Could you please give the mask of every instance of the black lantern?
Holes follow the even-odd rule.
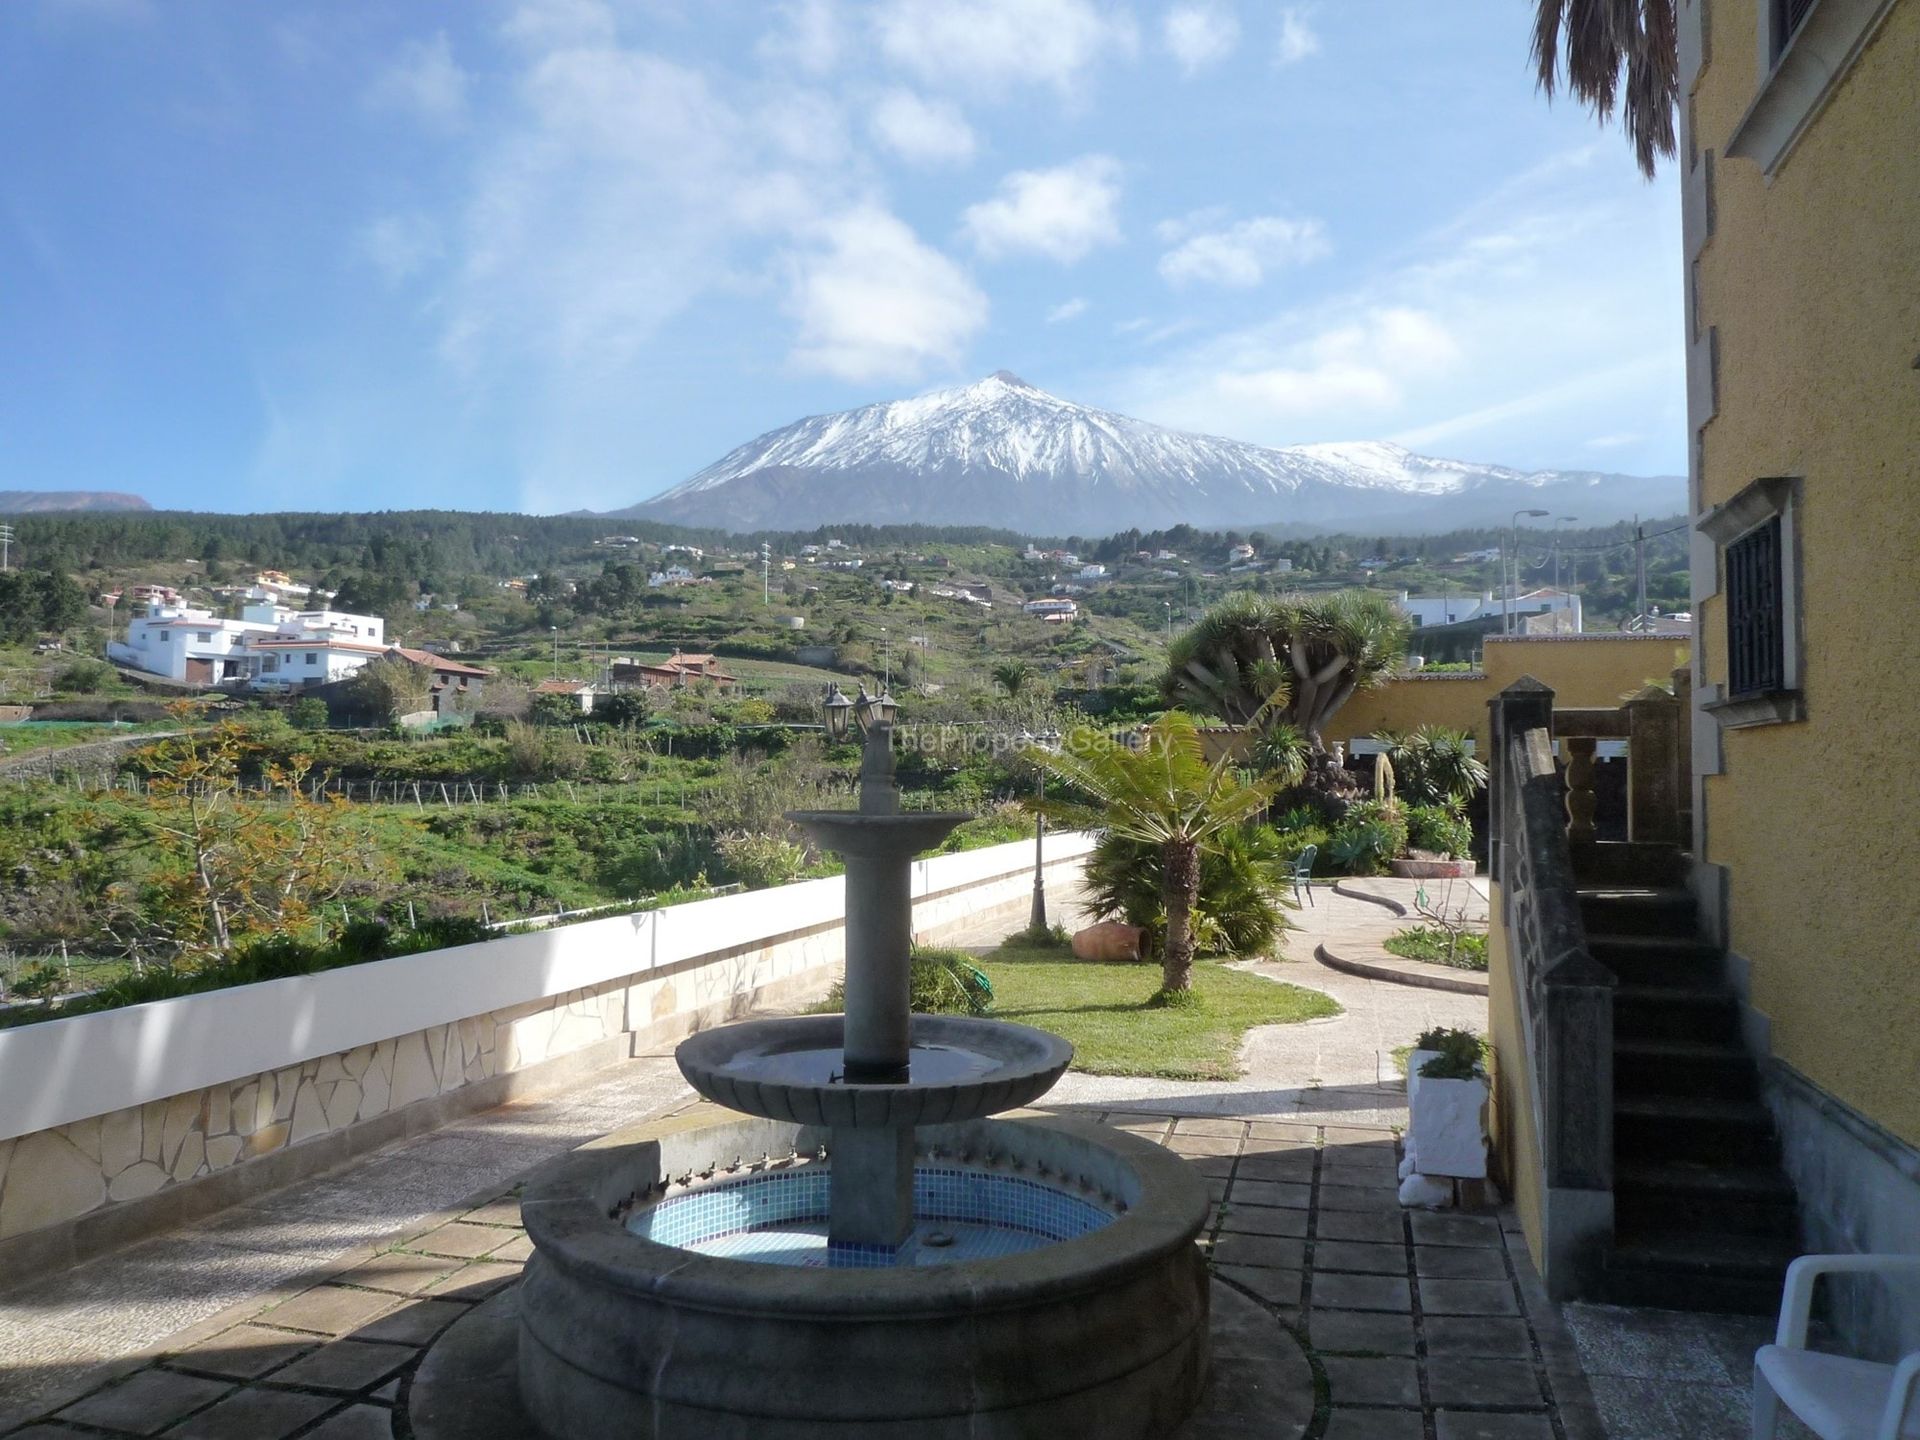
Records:
[[[850,720],[855,710],[855,704],[847,698],[837,685],[830,684],[823,705],[826,728],[830,739],[837,743],[845,740],[848,736]]]

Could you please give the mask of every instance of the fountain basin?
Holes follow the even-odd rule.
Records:
[[[1050,1174],[1054,1185],[1095,1198],[1114,1218],[1077,1236],[1011,1254],[928,1267],[802,1268],[708,1255],[645,1239],[626,1228],[633,1198],[650,1204],[664,1178],[710,1165],[746,1176],[760,1157],[810,1151],[825,1135],[790,1125],[744,1121],[637,1143],[602,1142],[572,1155],[527,1189],[522,1214],[535,1249],[520,1290],[520,1402],[546,1435],[581,1440],[753,1437],[757,1440],[905,1437],[928,1440],[1013,1440],[1074,1434],[1138,1440],[1172,1434],[1197,1400],[1206,1374],[1208,1301],[1205,1262],[1194,1242],[1209,1214],[1205,1181],[1175,1156],[1140,1139],[1079,1121],[982,1121],[932,1128],[920,1137],[925,1156],[991,1155],[1000,1174]],[[701,1194],[697,1182],[668,1196]]]
[[[794,1124],[853,1129],[899,1128],[956,1123],[1024,1106],[1052,1088],[1071,1062],[1072,1045],[1046,1032],[1008,1022],[948,1016],[913,1015],[908,1027],[910,1078],[904,1083],[869,1083],[844,1079],[844,1015],[819,1015],[748,1021],[698,1033],[680,1044],[675,1057],[686,1080],[703,1096],[735,1111]]]

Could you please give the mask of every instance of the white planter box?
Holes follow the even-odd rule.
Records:
[[[1486,1174],[1485,1114],[1489,1089],[1484,1077],[1465,1080],[1422,1077],[1412,1101],[1409,1144],[1415,1156],[1417,1174],[1459,1178],[1483,1178]]]
[[[1415,1101],[1416,1095],[1421,1083],[1420,1070],[1427,1062],[1438,1057],[1442,1052],[1417,1048],[1409,1055],[1406,1068],[1407,1093],[1410,1107]]]

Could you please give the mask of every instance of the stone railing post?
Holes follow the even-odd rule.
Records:
[[[1530,730],[1552,728],[1554,691],[1533,677],[1524,675],[1488,701],[1491,753],[1485,758],[1489,776],[1489,873],[1499,882],[1508,879],[1502,860],[1509,826],[1508,807],[1514,803],[1505,759],[1510,745]]]
[[[1650,686],[1624,705],[1628,718],[1628,839],[1638,843],[1681,844],[1680,825],[1680,714],[1676,696]]]
[[[1592,844],[1595,840],[1596,830],[1594,820],[1598,802],[1595,790],[1595,759],[1598,741],[1592,736],[1569,736],[1564,741],[1566,748],[1566,783],[1567,838],[1570,845]]]
[[[1679,843],[1687,849],[1693,846],[1693,689],[1691,662],[1675,668],[1672,673],[1673,688],[1678,718],[1678,737],[1675,756],[1676,766],[1675,784],[1679,810]]]

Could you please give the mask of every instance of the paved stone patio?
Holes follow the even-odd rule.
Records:
[[[1286,1117],[1220,1118],[1127,1111],[1102,1114],[1109,1123],[1166,1145],[1208,1175],[1219,1203],[1207,1240],[1220,1287],[1219,1352],[1205,1412],[1188,1427],[1191,1440],[1297,1437],[1457,1440],[1579,1440],[1603,1435],[1571,1337],[1540,1291],[1517,1239],[1493,1216],[1403,1213],[1394,1201],[1394,1135],[1383,1129],[1303,1124]],[[145,1435],[241,1440],[405,1436],[394,1424],[424,1351],[446,1327],[517,1277],[530,1248],[518,1224],[517,1190],[494,1187],[420,1218],[389,1238],[339,1257],[326,1275],[256,1295],[85,1376],[69,1375],[75,1394],[51,1386],[9,1418],[8,1436]],[[1316,1381],[1310,1393],[1301,1383],[1303,1354]]]
[[[1390,1054],[1428,1024],[1485,1025],[1485,1000],[1350,976],[1301,958],[1259,964],[1259,972],[1333,994],[1347,1012],[1332,1020],[1255,1032],[1247,1049],[1248,1077],[1223,1085],[1069,1076],[1048,1100],[1166,1144],[1209,1176],[1219,1206],[1207,1237],[1216,1275],[1214,1382],[1185,1440],[1588,1440],[1741,1440],[1751,1352],[1766,1324],[1591,1306],[1558,1309],[1545,1299],[1511,1216],[1403,1213],[1395,1202],[1393,1134],[1405,1121],[1404,1092]],[[0,1296],[0,1436],[156,1435],[269,1440],[408,1440],[396,1422],[425,1349],[446,1327],[515,1281],[529,1248],[518,1226],[517,1183],[537,1163],[600,1134],[685,1107],[690,1097],[667,1055],[627,1061],[571,1092],[490,1111],[185,1229]],[[1372,919],[1371,908],[1319,889],[1289,952],[1310,958],[1315,935]]]

